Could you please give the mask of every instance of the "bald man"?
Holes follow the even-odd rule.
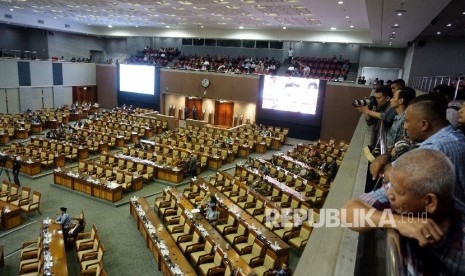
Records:
[[[393,163],[392,168],[388,173],[391,181],[379,189],[370,193],[362,194],[359,198],[353,199],[346,204],[343,209],[347,215],[347,222],[352,225],[351,229],[361,232],[377,228],[396,229],[401,235],[401,248],[403,249],[406,268],[405,274],[421,275],[425,274],[436,275],[465,275],[465,249],[463,245],[465,241],[465,204],[453,197],[455,182],[455,168],[446,155],[436,149],[419,148],[406,153]],[[369,218],[374,224],[357,224],[360,213],[369,214],[373,212]],[[385,216],[387,212],[392,215]]]

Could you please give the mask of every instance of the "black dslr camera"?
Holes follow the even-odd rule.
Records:
[[[371,96],[367,98],[354,100],[352,104],[354,108],[360,107],[363,106],[367,106],[371,108],[372,107],[377,105],[376,98],[373,96]]]

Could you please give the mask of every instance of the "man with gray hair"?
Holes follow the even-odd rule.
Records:
[[[363,194],[358,198],[350,200],[343,208],[347,215],[347,222],[353,230],[361,232],[377,228],[396,229],[401,235],[401,249],[404,255],[405,265],[405,274],[421,275],[425,273],[433,275],[457,275],[465,273],[465,249],[463,245],[465,241],[465,204],[454,198],[455,177],[455,167],[444,153],[434,149],[418,148],[406,153],[393,163],[389,175],[390,182],[379,189],[369,193]],[[360,213],[369,214],[373,225],[357,225]],[[386,219],[386,211],[390,214]]]

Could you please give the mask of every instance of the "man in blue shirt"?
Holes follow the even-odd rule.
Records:
[[[451,161],[455,165],[456,182],[454,193],[455,197],[465,203],[465,174],[464,170],[465,164],[465,137],[460,130],[455,130],[448,122],[446,118],[446,110],[447,104],[444,98],[435,93],[428,94],[419,96],[412,100],[405,112],[405,116],[404,127],[409,138],[420,148],[429,148],[438,150],[444,153]],[[374,162],[370,165],[370,171],[375,179],[384,172],[386,176],[390,167],[389,164],[391,158],[390,154],[386,154],[377,157]]]
[[[71,220],[69,216],[66,212],[67,212],[67,208],[63,207],[60,208],[61,213],[57,218],[55,222],[62,225],[65,234],[66,231],[69,227],[71,223]]]

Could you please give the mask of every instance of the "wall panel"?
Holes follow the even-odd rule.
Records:
[[[96,65],[92,63],[63,63],[63,85],[69,86],[88,85],[96,85]]]
[[[8,113],[12,113],[14,114],[19,113],[21,112],[20,107],[20,99],[18,91],[18,89],[14,88],[9,88],[11,89],[6,89],[7,103],[8,109]]]
[[[30,109],[35,110],[40,109],[44,107],[43,96],[43,88],[41,87],[35,88],[37,87],[32,87],[31,90],[31,92],[29,96],[32,100],[32,103]]]
[[[54,108],[56,108],[60,107],[64,105],[63,98],[63,86],[54,86],[53,89],[53,100],[55,105]]]
[[[370,95],[372,88],[346,84],[340,85],[333,83],[329,83],[326,87],[326,91],[323,110],[323,114],[321,127],[320,138],[324,140],[328,140],[332,138],[349,142],[354,132],[361,115],[361,114],[351,106],[354,99],[361,99]]]
[[[52,108],[56,107],[54,105],[53,91],[53,87],[45,87],[42,89],[43,103],[43,107],[46,108]]]
[[[98,101],[101,107],[110,109],[117,106],[117,70],[115,65],[96,65],[96,75],[98,91]]]
[[[70,86],[63,86],[63,105],[69,105],[69,106],[73,103],[72,92],[72,87]]]
[[[0,113],[6,113],[8,112],[7,109],[6,92],[6,89],[2,88],[1,90],[0,88]]]
[[[52,63],[48,61],[43,62],[39,61],[31,61],[30,63],[31,81],[31,86],[49,86],[53,85],[53,78]]]
[[[18,69],[18,65],[17,61],[13,60],[0,60],[0,87],[4,88],[13,87],[18,87],[19,85]]]
[[[189,96],[204,97],[214,99],[235,100],[249,102],[257,102],[258,97],[259,77],[255,75],[233,75],[202,72],[188,71],[178,71],[166,69],[162,69],[160,72],[160,91]],[[201,84],[202,78],[208,78],[210,81],[210,87],[204,88]]]

